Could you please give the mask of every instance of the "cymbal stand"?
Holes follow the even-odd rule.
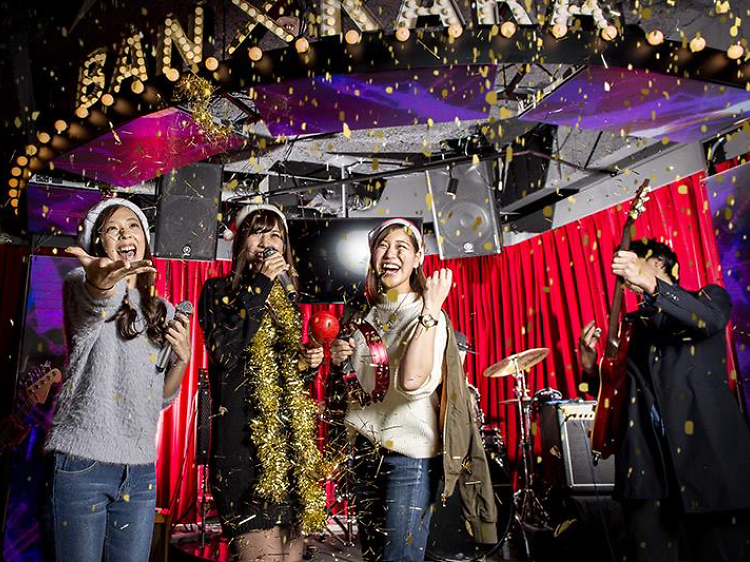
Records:
[[[527,559],[531,561],[531,554],[530,547],[524,524],[534,524],[545,527],[549,517],[533,489],[533,468],[532,464],[533,452],[531,437],[531,410],[530,397],[524,374],[519,367],[517,359],[513,359],[515,384],[514,391],[519,408],[519,446],[521,453],[523,467],[522,474],[523,482],[521,487],[514,492],[515,519],[520,528],[524,543]]]

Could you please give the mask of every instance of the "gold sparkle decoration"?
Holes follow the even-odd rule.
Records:
[[[278,281],[272,288],[268,301],[271,312],[265,315],[258,331],[248,347],[248,358],[244,373],[249,383],[248,400],[260,414],[249,421],[251,438],[257,450],[261,471],[257,486],[257,494],[270,501],[281,504],[291,491],[302,508],[296,517],[304,533],[309,533],[322,528],[325,523],[325,493],[319,482],[323,474],[322,456],[315,443],[316,421],[316,406],[308,396],[303,374],[298,367],[300,356],[301,322],[298,311],[288,300]]]
[[[216,122],[210,110],[211,100],[216,89],[209,81],[193,74],[186,74],[176,86],[174,100],[180,102],[187,102],[192,118],[200,127],[209,141],[218,141],[227,139],[231,133],[231,128]]]

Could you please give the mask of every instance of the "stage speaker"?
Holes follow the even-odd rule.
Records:
[[[603,460],[594,465],[590,447],[590,434],[593,424],[595,401],[558,401],[548,403],[542,406],[540,416],[540,426],[542,449],[542,471],[545,479],[550,485],[563,488],[577,494],[586,493],[597,493],[610,494],[614,488],[614,457]]]
[[[211,425],[211,405],[207,369],[199,369],[199,374],[197,394],[196,438],[195,461],[195,465],[207,465],[209,461],[209,456]]]
[[[495,206],[496,162],[486,161],[475,164],[465,164],[427,171],[427,183],[431,201],[433,220],[440,259],[496,254],[501,251],[501,239],[498,228]]]
[[[158,183],[159,195],[156,222],[156,233],[155,256],[210,261],[215,259],[218,222],[217,217],[220,206],[223,166],[205,163],[196,163],[172,171],[160,178]]]

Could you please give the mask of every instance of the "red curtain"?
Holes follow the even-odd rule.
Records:
[[[547,387],[559,389],[565,398],[579,397],[579,363],[575,347],[582,326],[592,319],[606,329],[610,295],[615,282],[608,265],[619,241],[629,205],[622,204],[505,249],[502,254],[478,258],[440,261],[435,255],[425,259],[427,272],[446,266],[454,271],[455,286],[445,305],[455,327],[466,334],[478,354],[467,357],[468,380],[479,389],[483,408],[490,424],[500,428],[513,460],[519,431],[516,407],[499,403],[513,397],[513,378],[487,379],[481,375],[486,368],[508,355],[534,347],[548,347],[552,351],[544,362],[530,371],[527,382],[532,392]],[[636,223],[634,238],[655,237],[670,242],[681,260],[681,285],[691,289],[720,279],[720,269],[708,202],[701,181],[703,174],[696,174],[652,192],[645,211]],[[195,392],[197,387],[197,369],[207,364],[202,339],[195,315],[192,320],[193,358],[179,398],[164,415],[159,431],[158,505],[172,508],[172,516],[194,521],[192,507],[197,495],[197,470],[193,465]],[[229,262],[207,264],[158,261],[161,294],[174,303],[187,299],[196,302],[205,279],[227,274]],[[326,309],[340,315],[340,306],[306,307],[302,307],[305,320],[317,309]],[[635,307],[635,298],[630,294],[626,301],[629,308]],[[313,393],[322,397],[322,384],[320,380]]]

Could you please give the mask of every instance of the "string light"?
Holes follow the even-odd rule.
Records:
[[[115,100],[114,101],[114,97],[111,94],[107,93],[102,96],[101,99],[102,104],[108,107],[113,105]]]
[[[553,26],[551,31],[553,36],[557,39],[560,39],[566,35],[568,30],[566,25],[557,23]]]
[[[663,33],[659,30],[653,30],[646,35],[646,39],[649,44],[653,46],[657,46],[663,43],[664,39]]]
[[[517,31],[517,27],[515,23],[511,21],[506,21],[501,24],[500,31],[501,35],[506,38],[511,38],[515,33]]]
[[[615,39],[618,35],[618,28],[613,25],[608,25],[602,29],[600,33],[603,39],[607,41],[611,41]]]
[[[743,46],[738,43],[729,47],[727,51],[727,56],[731,59],[736,60],[743,56],[744,52]]]
[[[301,37],[296,40],[294,44],[296,49],[298,53],[306,53],[309,49],[309,42],[305,37]]]
[[[403,42],[409,39],[410,35],[410,29],[406,26],[399,26],[395,34],[397,40]]]
[[[348,44],[353,45],[359,43],[361,39],[361,35],[357,30],[351,29],[345,33],[345,40]]]
[[[706,44],[706,40],[698,33],[689,43],[689,47],[691,51],[695,53],[701,51],[705,48]]]

